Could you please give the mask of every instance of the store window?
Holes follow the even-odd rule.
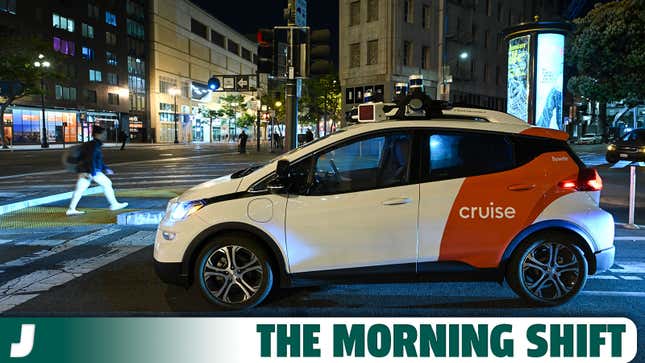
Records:
[[[74,32],[74,26],[75,24],[73,20],[59,15],[55,13],[53,15],[52,13],[53,27],[55,28],[65,30],[69,32]]]
[[[108,11],[106,11],[105,14],[105,22],[108,24],[116,27],[117,26],[117,22],[116,15]]]
[[[41,122],[41,110],[36,110],[14,109],[12,117],[13,125],[13,137],[12,144],[36,144],[40,142]]]

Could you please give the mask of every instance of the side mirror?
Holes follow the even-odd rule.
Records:
[[[277,161],[276,174],[277,175],[279,180],[282,181],[286,180],[289,176],[290,162],[285,159],[284,159]]]

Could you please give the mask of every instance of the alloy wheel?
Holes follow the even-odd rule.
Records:
[[[521,265],[520,276],[520,280],[528,292],[540,300],[551,301],[556,301],[564,298],[572,292],[580,282],[583,277],[584,272],[580,270],[580,264],[573,246],[560,243],[548,242],[544,242],[536,246],[525,254]]]
[[[213,298],[224,304],[242,304],[253,298],[257,294],[261,287],[265,271],[262,262],[255,253],[244,247],[236,245],[226,245],[215,250],[206,258],[202,271],[202,281],[204,286]]]

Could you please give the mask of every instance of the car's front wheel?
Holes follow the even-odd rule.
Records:
[[[611,164],[615,164],[616,163],[620,160],[619,159],[617,156],[613,155],[606,154],[606,161]]]
[[[249,308],[257,305],[263,301],[269,293],[273,285],[273,273],[270,260],[264,248],[254,240],[244,235],[231,234],[218,237],[206,245],[197,259],[195,275],[203,295],[214,304],[225,309],[240,309]]]
[[[558,305],[567,302],[579,293],[585,285],[588,272],[588,264],[583,252],[566,234],[554,233],[548,233],[524,242],[516,251],[509,262],[507,273],[507,280],[512,289],[520,296],[531,303],[548,306]]]

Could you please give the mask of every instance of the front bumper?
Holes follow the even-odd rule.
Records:
[[[599,273],[607,270],[613,265],[615,256],[615,245],[609,248],[601,251],[595,252],[596,268],[595,273]]]
[[[188,276],[181,274],[182,267],[182,263],[167,263],[159,262],[155,260],[154,265],[157,276],[165,283],[183,286],[188,286]]]
[[[620,160],[639,161],[645,161],[645,153],[641,152],[625,151],[615,150],[613,151],[607,151],[606,154],[606,158],[612,158]],[[626,153],[627,157],[623,157],[619,156]]]

